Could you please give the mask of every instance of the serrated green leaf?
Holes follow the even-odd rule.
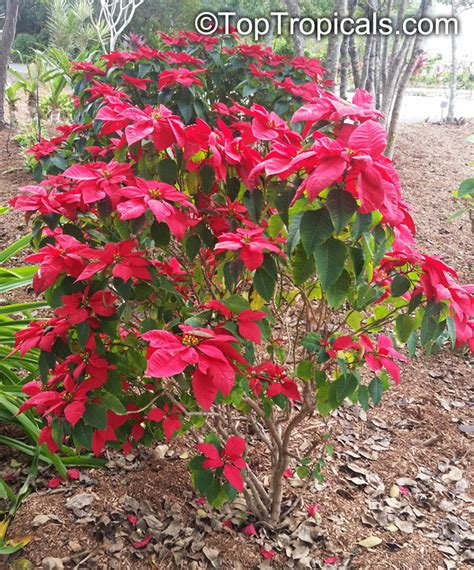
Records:
[[[345,269],[343,271],[337,280],[327,291],[328,304],[330,308],[336,309],[340,307],[346,299],[351,283],[351,279],[349,274]]]
[[[327,291],[337,280],[343,271],[345,262],[347,255],[347,247],[340,241],[334,238],[330,238],[323,243],[319,243],[315,245],[314,252],[316,267],[323,290]]]
[[[352,194],[339,188],[334,188],[329,193],[326,202],[326,206],[329,212],[331,220],[337,235],[347,226],[357,209],[357,203]]]
[[[325,207],[318,210],[304,212],[301,218],[300,225],[300,235],[303,246],[308,256],[313,254],[316,245],[325,242],[332,234],[334,230],[328,210]]]
[[[271,255],[266,254],[263,264],[256,270],[254,278],[254,286],[258,294],[267,302],[271,300],[273,296],[277,279],[277,267],[275,261]]]
[[[374,405],[378,405],[381,400],[384,388],[383,381],[378,377],[374,377],[369,384],[368,389],[369,393]]]
[[[391,287],[391,293],[393,297],[400,297],[410,289],[411,283],[409,279],[404,275],[398,273],[393,277]]]

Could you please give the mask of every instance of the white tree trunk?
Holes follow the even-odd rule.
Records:
[[[301,10],[299,0],[285,0],[285,1],[290,17],[301,18]],[[293,36],[294,50],[295,56],[299,57],[304,55],[304,46],[303,37],[296,30]],[[298,29],[298,27],[295,28]]]
[[[449,99],[447,117],[447,122],[452,123],[454,120],[455,107],[455,103],[457,87],[457,38],[456,34],[452,33],[451,36],[451,59],[450,82]],[[456,17],[455,2],[456,1],[452,0],[452,16]]]
[[[18,11],[20,0],[7,0],[5,11],[5,17],[3,29],[1,34],[0,47],[0,127],[5,123],[4,107],[7,76],[10,53],[12,44],[15,36]]]
[[[326,70],[325,79],[332,81],[333,85],[328,88],[334,92],[336,86],[337,76],[339,65],[341,51],[341,47],[343,40],[343,34],[331,34],[328,39],[327,53],[325,63]],[[334,4],[334,8],[337,13],[339,19],[347,16],[347,9],[348,5],[347,0],[335,0]]]

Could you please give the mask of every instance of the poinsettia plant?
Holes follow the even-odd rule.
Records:
[[[129,448],[163,439],[173,442],[178,436],[191,438],[196,455],[189,463],[196,489],[217,507],[242,492],[253,515],[274,525],[281,518],[285,476],[294,468],[300,477],[320,477],[321,454],[311,455],[319,446],[328,449],[324,434],[315,432],[305,454],[294,435],[316,414],[326,416],[348,399],[366,409],[379,403],[383,391],[400,380],[399,362],[414,354],[419,343],[430,352],[450,340],[453,346],[473,345],[473,287],[458,285],[455,271],[440,260],[418,252],[413,241],[415,229],[392,162],[384,156],[386,134],[368,93],[358,90],[350,104],[326,90],[318,60],[277,55],[267,47],[242,44],[234,37],[212,38],[182,32],[172,37],[162,35],[160,48],[142,47],[74,65],[76,122],[59,128],[60,136],[34,145],[39,183],[22,188],[11,204],[26,213],[32,224],[35,252],[28,258],[39,265],[33,287],[52,307],[50,319],[36,320],[17,336],[16,350],[23,354],[36,347],[41,352],[39,377],[24,387],[29,398],[21,410],[35,409],[45,420],[40,439],[54,452],[66,443],[101,454],[106,446]]]

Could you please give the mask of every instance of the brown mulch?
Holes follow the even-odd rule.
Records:
[[[468,496],[472,462],[469,454],[474,424],[470,403],[474,362],[470,356],[446,349],[428,359],[422,355],[403,367],[401,382],[385,395],[381,405],[367,414],[357,407],[343,407],[332,416],[328,426],[335,452],[327,467],[325,483],[312,485],[305,493],[303,506],[292,514],[283,530],[271,535],[259,527],[259,538],[248,538],[237,529],[245,523],[245,514],[238,504],[218,515],[197,502],[185,464],[188,451],[182,442],[151,451],[139,450],[124,458],[112,454],[106,470],[81,470],[81,479],[50,491],[45,484],[52,471],[37,479],[37,489],[24,502],[10,527],[9,536],[18,537],[33,533],[33,540],[16,558],[28,559],[39,568],[45,556],[60,559],[66,568],[265,568],[337,568],[429,570],[467,567],[473,559],[473,536],[469,524],[473,501]],[[395,162],[400,173],[406,199],[411,203],[418,230],[417,242],[422,250],[437,255],[455,267],[463,281],[473,281],[472,271],[474,243],[467,214],[452,221],[450,217],[460,208],[450,193],[465,178],[472,175],[468,164],[474,153],[465,138],[474,132],[473,123],[462,126],[410,125],[402,126]],[[21,171],[3,172],[21,164],[15,155],[5,155],[5,132],[0,132],[0,201],[10,197],[18,184],[28,182],[28,175]],[[9,222],[0,229],[4,244],[22,235],[22,218],[10,213]],[[327,427],[316,417],[300,436],[303,440]],[[71,499],[86,494],[89,504],[82,509],[71,509]],[[265,561],[260,552],[261,545],[279,552],[271,562]],[[369,548],[357,544],[370,536],[381,540],[379,545]],[[0,467],[0,474],[20,472],[17,463]],[[316,519],[308,518],[306,506],[318,504]],[[286,483],[290,494],[301,482],[294,476]],[[141,549],[140,540],[151,535],[150,543]],[[336,563],[324,565],[323,560],[337,557]],[[48,515],[39,525],[37,515]],[[234,530],[222,524],[228,518]]]

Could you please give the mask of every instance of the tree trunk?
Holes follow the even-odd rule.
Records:
[[[388,128],[387,147],[385,153],[389,158],[393,157],[402,103],[406,88],[416,66],[419,56],[421,55],[425,36],[418,34],[416,37],[408,64],[407,64],[400,80],[397,85],[395,98]],[[431,16],[432,0],[421,0],[420,8],[417,17],[419,19]]]
[[[371,35],[367,37],[364,54],[362,74],[361,76],[360,87],[366,89],[368,84],[369,72],[371,55],[374,41],[374,36]]]
[[[21,0],[7,0],[5,12],[5,18],[0,43],[0,127],[5,124],[4,108],[5,94],[8,67],[11,48],[15,35],[19,4]]]
[[[341,49],[343,38],[343,34],[331,34],[328,39],[327,56],[326,54],[325,66],[326,70],[325,79],[333,82],[333,86],[329,86],[329,90],[335,91],[335,86],[337,79]],[[347,0],[335,0],[334,7],[339,19],[347,16]]]
[[[298,33],[298,27],[295,27],[295,33],[293,34],[294,52],[296,57],[303,56],[304,54],[304,46],[303,39],[302,35]],[[285,0],[285,1],[290,17],[301,18],[301,12],[299,0]]]
[[[451,36],[451,59],[450,82],[449,100],[447,116],[447,122],[451,124],[454,120],[455,107],[455,103],[457,87],[457,38],[456,34],[452,33]],[[452,0],[452,16],[456,17],[455,2],[456,1]]]
[[[360,88],[360,74],[359,53],[354,34],[344,37],[343,44],[343,50],[345,41],[346,43],[347,56],[350,60],[353,78],[354,88]],[[348,17],[354,20],[356,8],[358,4],[358,0],[348,0]],[[341,83],[342,81],[342,75],[341,77]]]
[[[345,36],[342,41],[340,61],[340,83],[339,94],[342,99],[347,99],[348,78],[349,64],[349,37]]]
[[[357,88],[361,87],[360,62],[359,64],[359,54],[354,35],[351,35],[349,38],[348,50],[351,62],[352,72],[353,77],[354,87]]]
[[[390,36],[389,35],[380,37],[381,49],[380,63],[379,78],[379,88],[378,95],[377,108],[380,108],[382,98],[382,94],[385,88],[387,80],[388,68],[388,61],[390,41]],[[388,0],[386,9],[385,13],[385,17],[391,18],[392,6],[392,0]]]
[[[386,85],[382,94],[381,112],[384,114],[386,126],[390,123],[390,117],[396,95],[397,83],[403,73],[403,69],[406,64],[406,57],[409,52],[414,40],[413,36],[406,36],[395,58],[391,63]]]

